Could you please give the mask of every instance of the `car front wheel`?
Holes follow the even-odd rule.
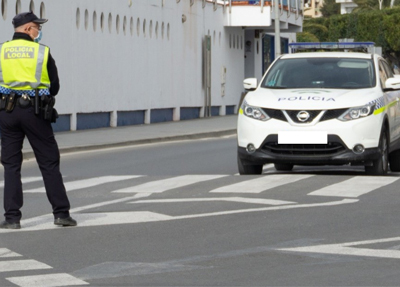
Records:
[[[237,158],[238,164],[238,168],[240,175],[252,175],[261,174],[263,169],[263,165],[255,165],[243,164],[243,162],[239,157]]]
[[[388,143],[388,139],[386,130],[384,128],[381,133],[380,141],[379,143],[380,155],[378,159],[374,161],[372,166],[365,166],[365,170],[368,175],[383,175],[387,174],[389,166],[389,162]]]

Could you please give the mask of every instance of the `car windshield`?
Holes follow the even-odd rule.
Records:
[[[375,86],[375,75],[373,65],[373,61],[369,59],[343,58],[300,58],[296,59],[279,59],[268,72],[261,86],[265,88],[279,89],[292,88],[323,88],[346,89],[354,89],[369,88]]]

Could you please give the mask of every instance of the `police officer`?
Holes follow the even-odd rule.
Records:
[[[23,196],[21,179],[22,149],[24,138],[27,137],[32,147],[43,178],[47,196],[52,206],[55,225],[64,226],[76,226],[77,222],[69,215],[70,205],[59,168],[60,162],[60,156],[58,146],[54,136],[50,120],[44,114],[50,107],[46,104],[59,92],[59,79],[56,64],[49,51],[48,47],[38,43],[42,37],[41,24],[47,23],[48,19],[40,19],[32,12],[25,12],[15,16],[12,22],[15,29],[13,39],[0,45],[0,121],[1,143],[1,162],[4,167],[4,197],[5,221],[0,223],[0,228],[7,229],[21,229],[20,220],[22,215],[20,210],[23,204]],[[55,110],[51,110],[54,118]]]

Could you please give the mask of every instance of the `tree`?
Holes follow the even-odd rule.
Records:
[[[308,32],[308,33],[312,34],[321,41],[321,42],[326,41],[327,38],[329,33],[328,29],[325,25],[317,23],[316,22],[318,21],[308,21],[303,23],[303,30]]]
[[[307,32],[300,32],[302,33],[297,33],[296,38],[297,38],[297,42],[320,42],[320,41],[316,36],[311,33]]]
[[[335,0],[325,0],[323,5],[320,10],[324,18],[325,17],[329,17],[333,15],[337,15],[340,14],[340,4],[335,2]]]
[[[353,2],[357,4],[358,8],[357,6],[352,12],[353,13],[357,13],[366,11],[371,10],[380,10],[383,8],[389,7],[391,4],[391,0],[353,0]]]

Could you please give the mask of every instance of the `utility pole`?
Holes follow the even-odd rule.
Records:
[[[274,9],[275,15],[275,60],[281,53],[281,49],[280,30],[280,23],[279,4],[279,0],[274,0],[275,5]]]

